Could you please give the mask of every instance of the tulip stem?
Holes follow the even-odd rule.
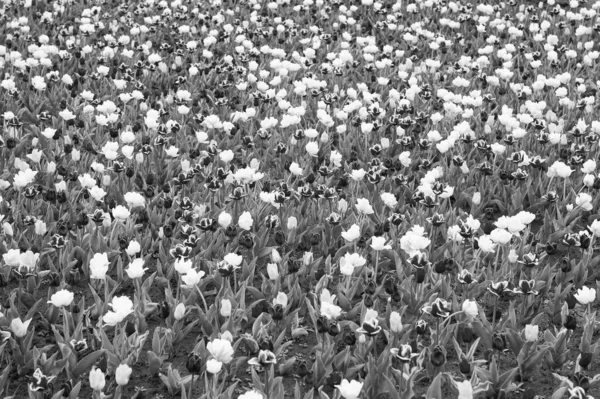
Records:
[[[205,314],[209,313],[208,312],[208,307],[205,299],[203,294],[196,284],[195,287],[202,300],[204,306]]]
[[[439,335],[440,331],[439,326],[439,318],[440,317],[436,318],[436,337],[435,342],[436,346],[439,345]]]
[[[498,296],[496,296],[494,301],[492,317],[492,335],[495,330],[496,324],[496,313],[498,298]]]
[[[377,335],[376,335],[372,337],[372,346],[374,359],[376,362],[378,358],[377,349]]]
[[[188,397],[191,399],[192,397],[193,388],[194,380],[194,374],[192,371],[191,376],[191,380],[190,384],[189,393]]]
[[[378,271],[379,255],[379,251],[375,251],[376,253],[375,265],[374,270],[373,280],[376,284],[377,280]]]

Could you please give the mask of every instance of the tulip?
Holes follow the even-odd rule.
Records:
[[[221,316],[226,317],[230,317],[231,315],[232,305],[230,300],[228,299],[222,299],[221,302],[221,307],[220,312]]]
[[[477,302],[466,299],[463,303],[462,307],[462,311],[469,317],[469,320],[473,320],[478,314],[478,308],[476,303]]]
[[[526,341],[531,342],[536,342],[538,339],[539,330],[539,326],[535,325],[527,325],[524,330],[524,334]]]
[[[72,302],[74,298],[74,294],[73,293],[63,289],[58,291],[54,294],[51,297],[50,301],[47,302],[57,307],[69,306]]]
[[[214,359],[211,359],[207,361],[206,365],[206,369],[209,373],[213,374],[217,374],[221,371],[222,367],[222,363]]]
[[[27,331],[28,327],[32,320],[33,319],[30,319],[24,322],[22,322],[20,318],[17,318],[12,320],[11,325],[11,330],[12,330],[16,337],[20,338],[24,337],[27,333]]]
[[[398,334],[402,331],[403,327],[401,317],[399,313],[395,311],[393,311],[390,315],[390,328],[393,333]]]
[[[473,388],[471,383],[470,380],[466,380],[462,382],[455,382],[457,388],[459,393],[458,395],[458,399],[473,399],[474,391],[473,393]]]
[[[277,280],[278,276],[279,278],[279,273],[277,264],[273,263],[269,263],[267,266],[267,273],[268,275],[270,280]]]
[[[334,386],[339,390],[341,395],[346,399],[357,399],[362,389],[363,383],[359,382],[355,380],[349,381],[345,379],[338,385]]]
[[[584,286],[578,290],[576,294],[574,294],[575,299],[582,305],[587,305],[595,301],[596,297],[596,290],[593,288],[589,288],[585,286]]]
[[[106,383],[105,380],[105,376],[103,372],[95,367],[93,367],[93,368],[90,372],[89,377],[90,387],[95,391],[102,391],[104,388]]]
[[[174,311],[174,315],[175,319],[179,321],[180,320],[184,317],[186,310],[185,304],[181,303],[179,303],[176,307]]]
[[[132,368],[130,367],[126,364],[121,364],[116,368],[115,373],[115,380],[118,385],[123,386],[128,384],[130,377],[132,373]]]
[[[223,339],[215,339],[208,343],[206,347],[209,352],[213,358],[225,364],[229,364],[233,358],[234,352],[233,348],[230,341]]]

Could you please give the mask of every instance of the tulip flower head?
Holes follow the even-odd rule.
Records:
[[[260,350],[258,356],[248,360],[248,364],[258,366],[265,367],[272,364],[276,364],[277,360],[275,354],[269,350]]]
[[[27,333],[27,331],[28,327],[32,320],[33,319],[30,319],[24,322],[22,322],[20,318],[17,318],[12,320],[11,325],[11,330],[12,330],[16,337],[20,338],[24,337]]]
[[[34,373],[32,377],[32,381],[28,386],[30,391],[35,392],[43,392],[47,390],[47,389],[51,387],[51,383],[55,378],[55,376],[48,376],[44,375],[40,368],[37,368]]]
[[[123,386],[128,384],[131,375],[133,370],[126,364],[121,364],[116,368],[115,373],[115,380],[118,385]]]
[[[363,383],[355,380],[350,381],[343,379],[340,384],[335,386],[340,392],[341,396],[345,399],[357,399],[359,396],[362,389]]]
[[[382,329],[379,325],[378,315],[377,311],[372,309],[368,309],[366,313],[363,321],[361,326],[355,331],[359,333],[365,334],[372,337],[377,335]]]
[[[578,289],[576,294],[574,294],[575,299],[582,305],[584,306],[589,304],[595,301],[596,297],[596,290],[593,288],[591,288],[584,286],[582,288]]]
[[[402,363],[410,363],[411,360],[419,355],[418,353],[413,353],[411,345],[407,344],[403,344],[398,348],[391,348],[390,351],[391,354]]]
[[[102,391],[104,388],[106,383],[105,378],[105,374],[99,369],[95,367],[94,366],[90,372],[89,376],[89,380],[90,386],[94,391]]]
[[[437,318],[446,318],[450,316],[451,310],[449,303],[445,300],[441,298],[437,298],[430,304],[428,304],[423,307],[423,312],[427,313]]]

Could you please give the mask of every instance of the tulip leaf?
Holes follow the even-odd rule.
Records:
[[[105,349],[101,349],[91,353],[84,358],[80,361],[79,361],[77,365],[71,372],[74,378],[78,378],[84,373],[88,371],[93,365],[106,351]]]

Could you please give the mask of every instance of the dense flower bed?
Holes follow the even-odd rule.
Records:
[[[0,395],[12,398],[145,398],[179,395],[183,398],[299,399],[460,398],[591,398],[598,390],[596,291],[600,256],[595,252],[600,231],[597,163],[600,132],[597,97],[600,31],[599,2],[506,2],[298,0],[89,1],[4,0],[0,16],[0,93],[3,97],[0,148],[0,330]]]

